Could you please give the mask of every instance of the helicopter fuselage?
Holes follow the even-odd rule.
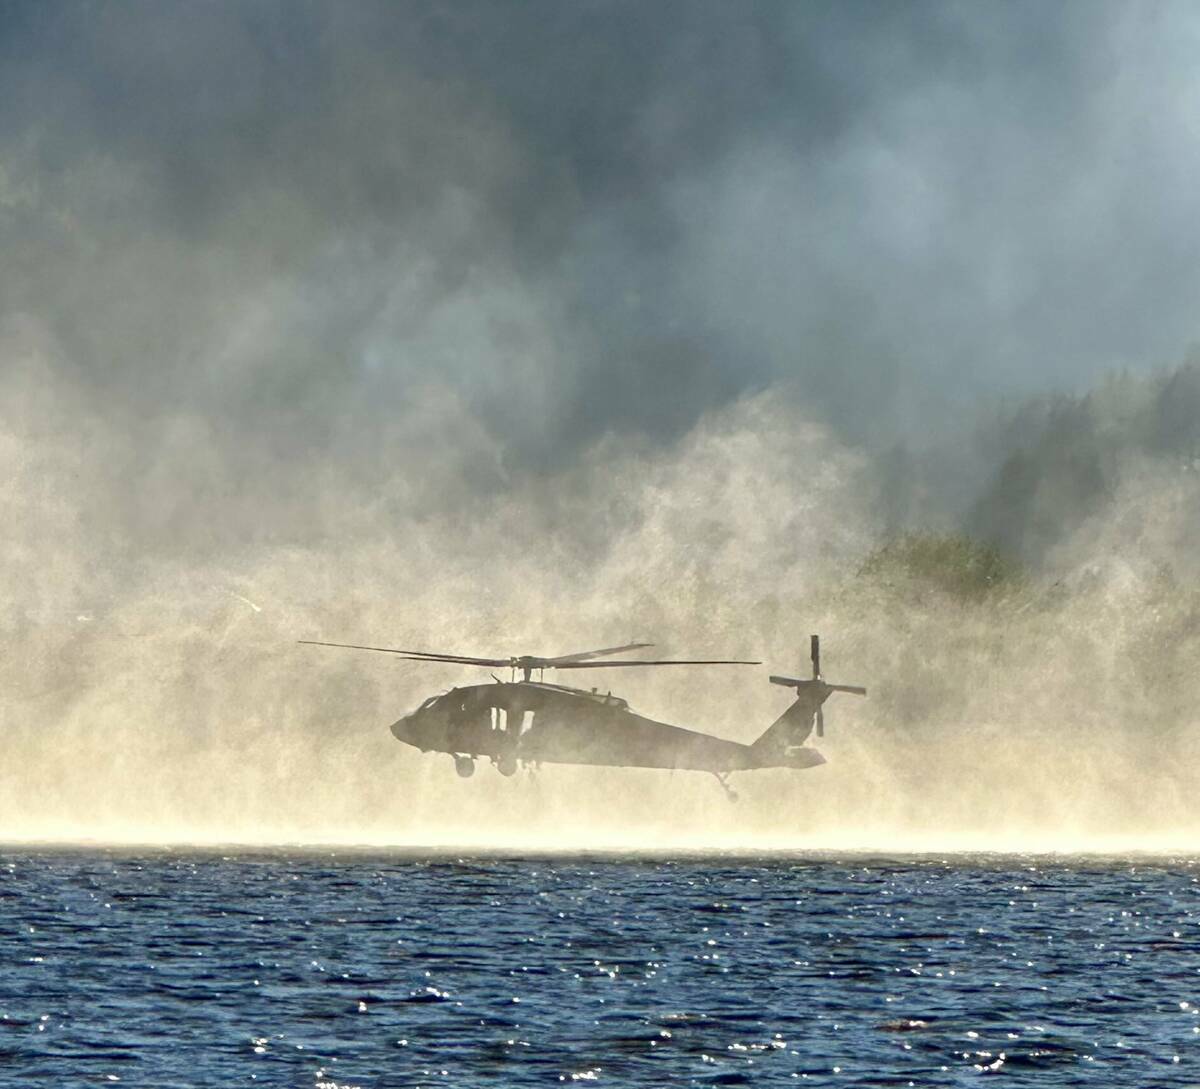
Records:
[[[463,686],[430,698],[390,727],[395,738],[422,750],[448,753],[456,757],[461,774],[469,774],[473,758],[486,757],[509,775],[519,764],[551,763],[696,770],[717,774],[768,767],[808,768],[826,762],[816,750],[799,745],[779,746],[747,745],[647,718],[632,711],[624,699],[608,694],[531,681]]]

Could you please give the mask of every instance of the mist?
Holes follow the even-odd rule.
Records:
[[[3,838],[605,846],[1108,848],[1192,845],[1196,754],[1195,434],[1176,408],[1195,368],[1176,368],[1195,339],[1197,17],[1189,6],[784,5],[97,5],[6,5],[0,48],[0,514],[4,522],[0,831]],[[559,653],[638,638],[669,654],[761,657],[746,671],[625,671],[612,685],[648,716],[749,742],[787,706],[766,672],[795,672],[811,631],[823,635],[829,677],[870,687],[869,699],[830,702],[826,768],[741,776],[736,806],[704,775],[546,767],[533,779],[453,778],[449,762],[396,745],[385,726],[431,693],[483,679],[444,667],[295,645],[305,637],[488,654]],[[968,594],[905,562],[877,562],[882,547],[908,533],[972,535],[1020,565],[1012,580]]]

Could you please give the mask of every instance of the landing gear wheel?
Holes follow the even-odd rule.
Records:
[[[500,773],[508,778],[517,772],[517,761],[515,757],[510,755],[506,755],[499,758],[496,765]]]
[[[459,777],[466,779],[471,777],[474,773],[475,769],[475,764],[473,759],[468,756],[459,755],[454,757],[455,769]]]

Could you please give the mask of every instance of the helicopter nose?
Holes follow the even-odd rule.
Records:
[[[412,737],[411,730],[412,725],[411,720],[412,716],[408,715],[402,717],[390,726],[390,731],[397,740],[404,742],[410,742]]]

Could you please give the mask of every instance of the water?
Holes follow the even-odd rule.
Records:
[[[1082,860],[1023,857],[682,857],[426,857],[356,853],[228,853],[8,849],[0,851],[0,1084],[238,1085],[403,1087],[588,1083],[615,1085],[961,1085],[997,1073],[1010,1085],[1200,1085],[1200,862],[1193,859]]]

